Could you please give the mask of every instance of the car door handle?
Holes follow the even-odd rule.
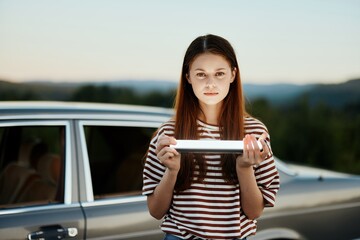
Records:
[[[78,228],[64,228],[60,226],[56,225],[58,226],[49,226],[41,227],[39,231],[33,232],[28,234],[28,240],[57,240],[77,236],[78,232]]]

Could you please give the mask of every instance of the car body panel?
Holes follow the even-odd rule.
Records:
[[[60,226],[63,228],[75,228],[79,231],[76,239],[84,239],[85,233],[85,219],[81,208],[79,204],[72,205],[65,205],[49,207],[50,206],[40,207],[34,207],[18,211],[10,210],[0,211],[0,232],[1,236],[0,239],[25,239],[31,233],[40,231],[41,227],[54,226]]]
[[[258,232],[255,236],[248,238],[253,240],[272,239],[357,239],[360,235],[360,231],[359,227],[360,219],[360,178],[357,176],[329,171],[322,169],[293,165],[289,165],[287,169],[285,164],[278,159],[276,159],[279,169],[281,182],[281,187],[278,193],[275,207],[265,209],[264,213],[258,221]],[[280,163],[283,167],[279,167]]]
[[[88,227],[87,238],[90,239],[162,239],[163,234],[159,227],[161,221],[155,221],[148,213],[146,201],[146,196],[142,197],[138,197],[100,201],[95,203],[87,203],[83,205],[85,214],[86,214]]]

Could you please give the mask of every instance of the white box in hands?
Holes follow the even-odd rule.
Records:
[[[175,148],[178,152],[182,152],[187,153],[185,152],[200,153],[240,153],[240,155],[243,151],[244,145],[242,140],[176,140],[178,144],[169,146]],[[262,150],[262,146],[260,142],[261,141],[257,141],[260,150]]]

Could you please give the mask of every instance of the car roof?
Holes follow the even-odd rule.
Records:
[[[63,118],[83,118],[87,116],[95,116],[100,119],[102,115],[105,119],[112,115],[142,115],[152,117],[166,117],[168,118],[173,115],[173,110],[168,108],[155,107],[135,105],[100,103],[70,102],[42,101],[2,101],[0,104],[0,119],[11,119],[20,117],[24,119],[29,118],[29,119],[38,118],[50,118],[56,116]]]

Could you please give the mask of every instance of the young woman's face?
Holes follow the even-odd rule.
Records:
[[[192,86],[194,93],[199,100],[201,105],[216,105],[221,104],[223,100],[227,95],[229,91],[230,85],[234,80],[236,71],[236,69],[231,69],[229,62],[225,58],[220,55],[213,54],[209,53],[205,53],[196,57],[190,66],[189,73],[187,76],[188,81]]]

